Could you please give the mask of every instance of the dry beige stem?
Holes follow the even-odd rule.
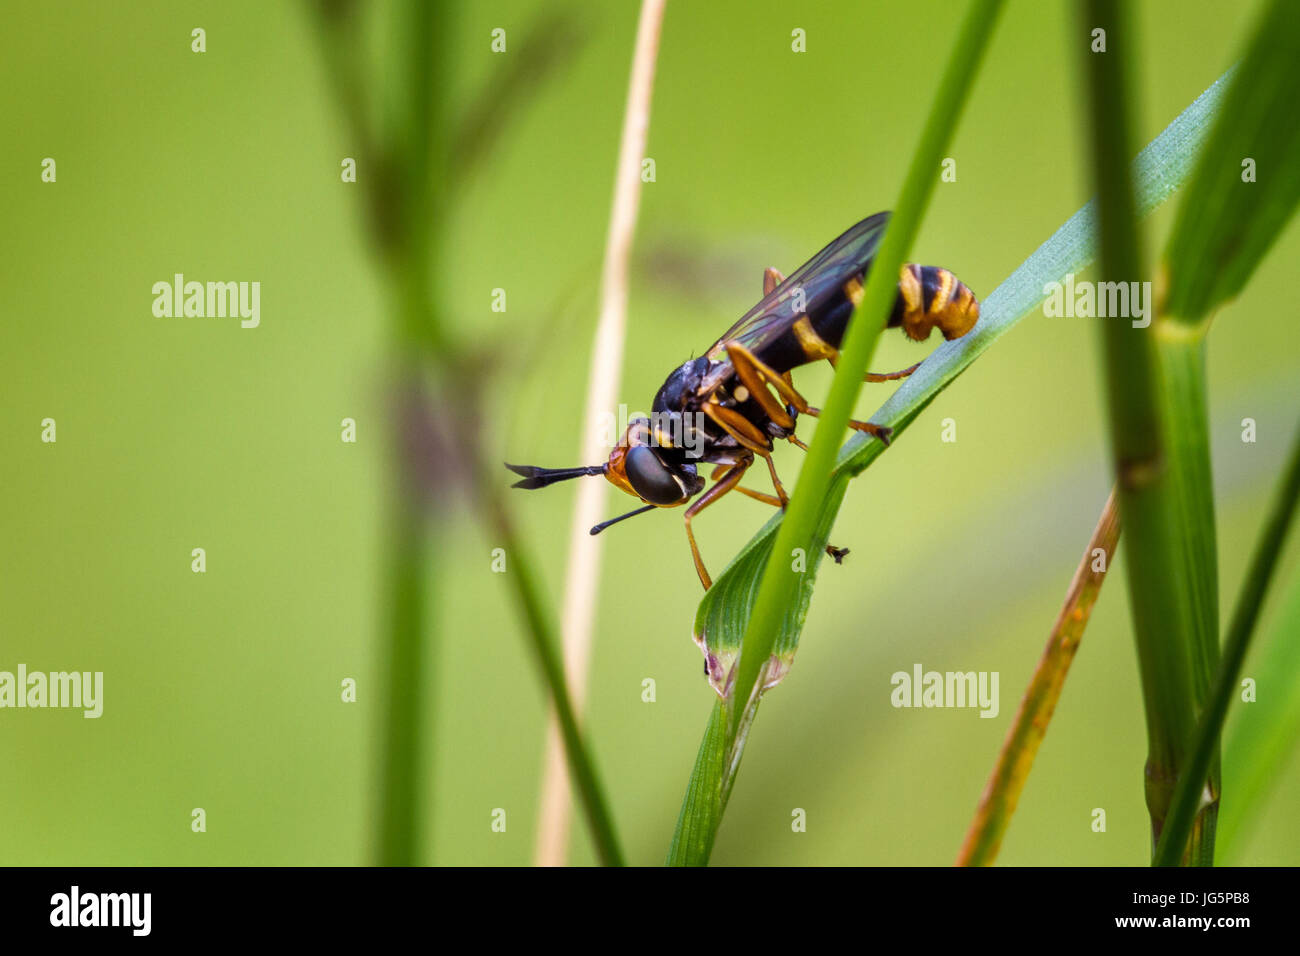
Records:
[[[628,293],[629,261],[639,206],[642,160],[645,154],[656,60],[666,0],[644,0],[640,13],[620,147],[602,276],[601,311],[594,341],[584,419],[581,461],[591,463],[605,460],[609,450],[602,441],[599,417],[615,406],[623,357]],[[579,482],[571,533],[562,624],[566,677],[575,710],[580,716],[585,698],[599,579],[601,539],[588,531],[603,518],[606,484],[602,481]],[[547,728],[535,861],[539,866],[559,866],[565,864],[571,819],[572,797],[562,742],[553,712]]]

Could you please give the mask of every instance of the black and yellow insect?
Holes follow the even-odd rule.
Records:
[[[799,414],[819,415],[792,385],[791,370],[823,358],[834,363],[890,215],[884,211],[854,225],[787,278],[769,267],[764,274],[764,297],[705,352],[674,370],[656,395],[651,418],[634,418],[605,464],[564,469],[506,465],[524,478],[513,487],[538,488],[566,479],[601,474],[619,488],[642,500],[646,505],[590,529],[593,535],[619,520],[650,510],[683,505],[705,489],[705,478],[697,472],[697,464],[714,464],[712,487],[685,510],[685,525],[696,569],[706,590],[712,585],[691,529],[692,518],[732,490],[780,508],[789,501],[771,460],[775,440],[786,440],[807,449],[794,433]],[[911,340],[924,341],[936,326],[947,340],[965,336],[979,319],[979,304],[970,290],[946,269],[908,264],[900,270],[899,291],[886,327],[900,327]],[[739,481],[758,456],[767,463],[775,495],[739,486]],[[850,426],[889,443],[890,429],[868,422],[851,421]],[[920,363],[898,372],[866,375],[868,383],[902,379],[913,373]],[[848,552],[828,546],[837,562]]]

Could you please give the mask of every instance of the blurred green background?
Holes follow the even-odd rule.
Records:
[[[389,300],[368,243],[359,186],[340,183],[340,159],[358,155],[329,93],[309,8],[293,2],[16,5],[0,38],[3,288],[0,669],[103,670],[104,717],[86,721],[78,711],[0,710],[0,817],[8,834],[0,861],[15,864],[358,864],[373,860],[383,688],[379,678]],[[1088,321],[1035,315],[986,353],[850,491],[832,539],[853,551],[843,567],[824,565],[794,671],[762,707],[713,859],[716,864],[949,864],[1109,487],[1094,327]],[[791,270],[847,226],[893,202],[964,5],[950,2],[670,3],[664,28],[648,144],[658,180],[643,187],[621,396],[644,410],[669,369],[704,348],[759,296],[764,266]],[[444,310],[462,341],[495,349],[486,446],[494,460],[574,465],[637,4],[575,6],[583,31],[463,185],[445,235]],[[441,587],[431,648],[427,863],[527,864],[533,848],[546,702],[502,575],[490,573],[492,541],[465,512],[436,543]],[[982,299],[1090,196],[1075,47],[1083,31],[1068,3],[1010,2],[951,148],[958,181],[939,185],[912,258],[953,269]],[[661,863],[713,698],[689,633],[699,589],[677,513],[645,517],[607,534],[587,725],[630,861]],[[1122,575],[1107,585],[999,858],[1002,864],[1143,864],[1150,848],[1142,792],[1145,732]],[[1273,302],[1291,283],[1300,234],[1290,227],[1243,296],[1217,316],[1210,363],[1223,615],[1228,615],[1296,416],[1294,307]],[[1255,3],[1140,2],[1140,142],[1147,142],[1231,64],[1257,11]],[[467,3],[452,36],[458,111],[501,64],[488,33],[505,27],[511,57],[546,3]],[[888,677],[912,668],[1000,671],[1001,713],[991,721],[969,710],[893,710]],[[261,328],[244,331],[234,319],[155,319],[150,286],[178,272],[195,279],[261,281]],[[574,487],[510,498],[558,613]],[[1300,864],[1300,767],[1293,760],[1231,861]],[[714,573],[769,516],[765,506],[734,496],[695,524]],[[889,333],[872,365],[899,369],[928,351]],[[820,367],[797,378],[815,405],[830,381]],[[1148,221],[1147,242],[1161,248],[1173,202]],[[574,822],[574,862],[593,860],[581,819]],[[889,394],[880,384],[863,389],[863,418]],[[1296,579],[1297,546],[1290,546],[1277,591]],[[1275,598],[1261,623],[1261,643],[1278,630]],[[792,448],[777,463],[792,485],[800,454]],[[385,36],[362,36],[382,71]],[[40,182],[42,158],[57,159],[58,183]],[[342,418],[356,418],[359,442],[340,442]],[[191,28],[207,30],[207,53],[190,52]],[[1242,418],[1257,419],[1258,443],[1240,441]],[[207,810],[207,833],[190,832],[191,808]],[[57,444],[39,441],[44,417],[57,419]],[[340,702],[340,681],[356,678],[358,702]],[[940,421],[956,419],[958,442],[940,442]],[[791,833],[792,808],[807,810],[807,833]],[[207,573],[190,572],[194,547],[207,549]],[[793,28],[807,30],[807,53],[790,52]],[[1092,808],[1107,810],[1107,833],[1091,832]],[[492,289],[507,289],[508,312],[491,311]],[[491,832],[492,809],[507,810],[507,832]],[[644,678],[657,680],[657,702],[641,702]]]

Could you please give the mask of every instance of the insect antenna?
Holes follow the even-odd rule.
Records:
[[[590,529],[590,535],[596,535],[610,526],[625,519],[656,509],[656,505],[650,504],[619,516],[600,523]]]
[[[532,489],[542,488],[560,481],[586,476],[604,474],[607,466],[581,466],[573,468],[549,469],[536,466],[519,466],[505,463],[506,467],[523,478],[511,486],[515,488]]]

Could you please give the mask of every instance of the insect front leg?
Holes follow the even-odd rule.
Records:
[[[795,421],[783,404],[774,397],[767,386],[771,385],[785,402],[801,412],[808,404],[793,386],[788,378],[772,369],[764,363],[747,347],[736,341],[725,343],[725,349],[737,376],[750,397],[754,399],[773,422],[785,429],[794,428]]]
[[[739,343],[731,342],[726,345],[726,349],[738,376],[745,383],[748,376],[760,382],[769,382],[785,401],[800,413],[818,417],[821,410],[808,405],[806,401],[787,379],[761,361],[748,349]],[[888,446],[892,428],[852,419],[849,423],[851,428],[873,435]],[[782,423],[768,408],[759,396],[764,395],[775,405],[775,401],[766,389],[753,393],[765,410],[778,424]],[[785,410],[780,408],[781,415],[793,424]]]
[[[737,487],[743,475],[752,462],[752,458],[733,464],[701,497],[688,507],[684,515],[684,523],[697,573],[706,591],[711,587],[712,581],[705,567],[692,530],[691,520],[701,511]]]
[[[702,407],[703,413],[711,419],[745,449],[753,453],[765,456],[770,453],[772,446],[768,437],[740,413],[712,402],[706,402]]]

